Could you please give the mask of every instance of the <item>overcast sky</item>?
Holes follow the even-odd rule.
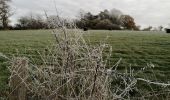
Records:
[[[73,18],[77,15],[80,10],[80,9],[94,13],[94,14],[99,12],[102,10],[106,9],[111,10],[109,9],[115,8],[121,10],[124,14],[128,14],[134,17],[135,20],[137,24],[143,26],[143,27],[151,25],[154,26],[158,26],[160,25],[167,26],[169,22],[170,24],[170,0],[55,0],[55,4],[54,4],[54,0],[12,0],[12,10],[16,13],[11,17],[12,23],[15,23],[16,22],[18,17],[22,16],[27,15],[30,13],[37,13],[44,14],[44,10],[45,10],[50,14],[56,14],[55,11],[55,5],[58,10],[59,14],[61,14],[61,15],[69,18]]]

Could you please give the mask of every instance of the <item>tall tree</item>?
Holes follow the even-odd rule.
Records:
[[[133,28],[133,31],[136,27],[135,23],[134,18],[129,15],[121,15],[120,20],[121,25],[126,29],[132,30]]]
[[[10,11],[10,7],[8,3],[12,0],[0,0],[0,20],[2,25],[4,29],[7,29],[8,28],[9,18],[11,15]]]

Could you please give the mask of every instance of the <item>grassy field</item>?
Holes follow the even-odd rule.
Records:
[[[111,60],[111,64],[113,64],[117,62],[121,57],[123,59],[122,60],[119,66],[120,69],[131,66],[136,70],[146,66],[149,62],[155,65],[154,71],[160,73],[156,75],[161,79],[165,79],[169,81],[168,77],[170,77],[170,34],[167,34],[163,32],[147,32],[125,31],[96,31],[92,30],[92,31],[85,32],[84,36],[87,39],[93,44],[98,44],[99,42],[103,42],[108,36],[108,38],[105,42],[113,46],[113,51]],[[37,51],[42,51],[48,45],[52,44],[52,43],[54,39],[52,35],[49,30],[28,30],[26,31],[0,31],[0,52],[8,56],[16,55],[36,58],[38,56]],[[6,66],[5,60],[1,57],[0,58],[0,91],[1,91],[6,88],[5,87],[6,82],[8,73]]]

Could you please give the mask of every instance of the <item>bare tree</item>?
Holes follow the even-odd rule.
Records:
[[[10,7],[8,3],[12,0],[0,0],[0,20],[2,25],[4,29],[7,29],[8,28],[9,18],[11,15],[10,11]]]

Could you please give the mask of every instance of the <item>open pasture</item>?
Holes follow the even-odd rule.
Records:
[[[152,64],[154,65],[154,69],[157,78],[169,81],[170,74],[170,35],[163,32],[154,32],[132,31],[113,31],[96,30],[92,30],[88,31],[83,34],[86,40],[91,42],[89,43],[96,45],[101,42],[106,43],[111,45],[113,49],[110,66],[116,63],[121,57],[122,59],[119,65],[119,69],[122,69],[127,68],[131,66],[133,69],[138,70],[144,67],[148,64]],[[24,30],[22,31],[0,31],[0,52],[7,56],[11,57],[12,56],[25,56],[31,59],[37,59],[32,63],[37,63],[39,55],[37,52],[40,52],[44,50],[47,46],[48,45],[49,46],[53,43],[54,39],[53,34],[51,34],[50,30]],[[6,66],[6,62],[1,56],[0,58],[0,88],[1,92],[5,87],[6,81],[8,78],[8,72]]]

